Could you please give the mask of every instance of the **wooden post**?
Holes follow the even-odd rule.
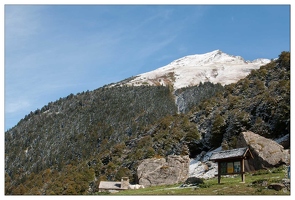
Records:
[[[241,164],[241,175],[242,181],[244,184],[245,180],[245,175],[244,164],[244,160],[242,157]]]
[[[221,171],[220,167],[220,165],[221,167],[220,162],[218,162],[218,184],[220,184],[221,176]]]

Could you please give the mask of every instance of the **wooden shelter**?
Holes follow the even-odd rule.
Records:
[[[252,158],[253,160],[253,156],[249,149],[250,148],[244,147],[246,148],[241,148],[216,152],[213,152],[210,158],[211,162],[212,161],[218,162],[218,183],[220,183],[221,177],[221,175],[226,175],[241,174],[242,182],[245,182],[245,160],[248,159]]]

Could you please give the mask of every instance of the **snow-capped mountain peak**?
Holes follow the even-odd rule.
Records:
[[[173,61],[169,64],[152,71],[138,75],[136,78],[128,82],[127,81],[127,85],[132,85],[136,86],[143,85],[173,85],[174,89],[178,89],[184,87],[197,85],[201,82],[205,82],[209,81],[215,83],[220,83],[224,85],[236,82],[241,79],[245,77],[249,74],[252,69],[257,69],[261,66],[266,64],[271,61],[268,59],[257,59],[253,61],[245,61],[241,56],[237,56],[229,55],[225,53],[220,50],[215,50],[204,54],[189,55],[178,59]]]

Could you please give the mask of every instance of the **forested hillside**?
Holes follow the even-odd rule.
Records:
[[[176,103],[178,108],[178,112],[181,113],[187,113],[198,104],[202,101],[212,97],[216,95],[216,94],[224,91],[224,87],[219,83],[215,84],[208,82],[203,83],[201,82],[198,86],[194,86],[182,88],[175,91],[174,94],[176,97]]]
[[[191,121],[195,122],[202,137],[201,145],[197,145],[201,148],[207,148],[218,147],[223,142],[230,146],[234,147],[237,135],[242,131],[249,130],[268,138],[276,138],[290,133],[290,52],[282,52],[278,59],[262,67],[258,70],[254,70],[245,78],[234,84],[227,85],[224,92],[202,102],[192,112]]]
[[[253,70],[250,75],[236,83],[224,87],[219,84],[206,83],[196,86],[173,91],[172,86],[106,87],[61,98],[26,116],[17,125],[5,133],[5,194],[90,194],[96,192],[100,180],[118,180],[123,176],[128,176],[133,184],[137,182],[136,169],[140,161],[146,158],[164,156],[172,154],[194,156],[204,150],[226,144],[230,148],[235,146],[235,136],[244,130],[250,130],[269,138],[273,138],[290,133],[290,52],[282,52],[278,59],[257,70]]]
[[[98,157],[103,162],[108,163],[108,156],[117,149],[120,150],[120,145],[126,141],[137,137],[146,126],[167,115],[175,114],[176,110],[173,97],[168,87],[143,87],[127,87],[101,88],[92,92],[85,92],[75,95],[72,94],[53,103],[52,102],[45,106],[40,110],[31,113],[18,123],[18,125],[5,133],[5,158],[6,171],[13,180],[25,177],[31,173],[39,173],[44,170],[49,169],[53,169],[59,171],[69,164],[77,165],[77,163],[84,162],[89,159],[103,154],[104,158]]]

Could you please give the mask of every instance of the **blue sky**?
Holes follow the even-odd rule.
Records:
[[[244,5],[155,5],[135,6],[119,5],[113,6],[105,5],[4,5],[4,53],[4,70],[5,130],[13,127],[27,114],[33,111],[70,94],[98,88],[110,83],[119,81],[132,76],[158,68],[167,64],[174,60],[187,55],[206,53],[218,49],[228,54],[241,56],[247,60],[253,60],[257,58],[275,58],[283,51],[290,51],[290,6]]]

